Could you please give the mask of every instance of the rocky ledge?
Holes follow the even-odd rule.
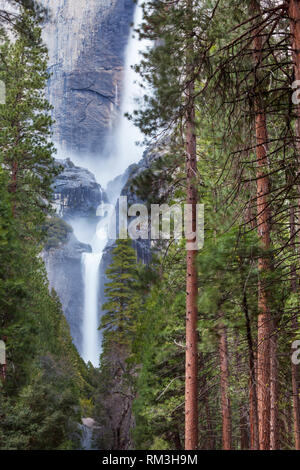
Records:
[[[66,220],[72,217],[86,217],[95,216],[97,208],[102,202],[106,202],[107,198],[105,193],[95,179],[94,175],[88,170],[74,165],[69,158],[65,160],[57,160],[57,165],[61,166],[63,170],[56,179],[53,186],[54,192],[54,207],[58,215]]]

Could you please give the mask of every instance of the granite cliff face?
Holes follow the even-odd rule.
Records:
[[[79,352],[81,352],[82,346],[82,319],[83,313],[84,291],[81,262],[82,253],[92,251],[90,246],[79,242],[72,232],[68,238],[67,243],[58,248],[54,248],[43,251],[42,256],[47,270],[50,287],[56,291],[61,301],[63,310],[70,327],[70,331],[75,345]]]
[[[136,164],[130,165],[122,177],[123,184],[121,192],[121,196],[127,196],[128,207],[129,207],[135,204],[144,204],[147,202],[136,194],[134,181],[140,176],[151,168],[154,162],[162,156],[161,149],[156,145],[151,146],[144,153],[142,159]],[[150,212],[148,209],[149,219],[149,226],[148,239],[140,239],[133,241],[133,245],[137,253],[138,260],[145,264],[150,264],[151,260],[151,250],[153,243],[151,242],[150,223]],[[133,218],[128,218],[128,224],[132,219]]]
[[[67,220],[73,217],[92,217],[96,215],[96,211],[99,205],[103,202],[107,202],[107,198],[105,193],[95,179],[94,175],[89,171],[87,169],[75,166],[69,159],[64,160],[58,160],[57,162],[63,169],[63,170],[56,179],[53,189],[54,189],[54,206],[58,215]]]
[[[51,103],[54,107],[53,117],[56,122],[54,126],[54,141],[63,148],[76,154],[98,154],[102,150],[106,138],[116,122],[122,89],[122,75],[124,63],[124,53],[127,42],[135,6],[133,0],[41,0],[42,4],[49,9],[50,14],[48,20],[44,26],[44,37],[49,49],[49,70],[52,75],[48,85],[48,96]]]
[[[159,159],[162,155],[162,151],[159,147],[154,145],[145,151],[141,160],[136,164],[130,165],[124,173],[113,180],[109,183],[106,189],[106,193],[108,200],[113,200],[113,197],[116,193],[127,197],[128,208],[129,207],[134,204],[146,204],[135,192],[133,186],[135,179],[143,173],[151,168],[155,160]],[[105,299],[104,290],[107,280],[105,274],[107,268],[111,262],[111,253],[114,242],[113,240],[109,240],[106,248],[104,251],[100,266],[100,294],[102,299]],[[146,240],[140,239],[133,241],[133,245],[136,251],[138,260],[145,264],[149,264],[151,261],[151,252],[152,244],[149,232],[149,239]],[[118,224],[118,202],[116,205],[116,210],[117,226]],[[132,218],[128,217],[128,224],[131,222]]]

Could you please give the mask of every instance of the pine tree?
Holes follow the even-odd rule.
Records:
[[[7,103],[0,106],[0,139],[1,143],[0,160],[0,337],[6,336],[7,370],[6,381],[0,385],[0,448],[24,450],[43,449],[73,449],[79,446],[78,423],[80,419],[80,396],[85,397],[91,390],[87,369],[74,347],[60,304],[55,294],[50,294],[45,268],[40,257],[45,217],[49,216],[52,197],[51,185],[54,173],[53,146],[50,141],[51,130],[50,107],[44,96],[44,89],[47,78],[46,50],[41,41],[41,32],[35,16],[23,11],[18,20],[20,28],[16,29],[15,41],[11,44],[6,37],[0,46],[1,58],[0,71],[1,79],[5,81],[7,90]]]
[[[255,110],[256,153],[257,157],[257,223],[259,236],[266,251],[270,249],[271,240],[270,235],[270,208],[268,204],[268,197],[270,190],[270,181],[267,175],[269,170],[267,158],[268,146],[268,136],[266,118],[266,113],[263,102],[262,78],[261,74],[262,60],[262,38],[260,29],[256,28],[253,33],[253,58],[255,69],[255,100],[254,104]],[[270,361],[271,358],[270,351],[271,315],[268,298],[268,293],[263,278],[266,273],[270,270],[270,261],[268,255],[259,259],[258,263],[261,276],[258,289],[259,291],[258,303],[259,307],[258,326],[258,353],[257,357],[258,383],[258,402],[259,436],[260,450],[268,450],[270,446]],[[260,2],[255,0],[251,3],[250,12],[251,16],[257,15],[257,21],[259,22],[261,18]]]
[[[206,65],[205,55],[210,46],[207,37],[207,30],[210,24],[210,5],[201,5],[197,2],[190,1],[182,2],[178,1],[171,5],[166,5],[162,3],[151,2],[145,6],[145,18],[148,24],[142,29],[141,36],[146,36],[157,41],[157,46],[148,52],[139,70],[143,78],[149,81],[153,88],[153,93],[150,97],[145,97],[145,105],[141,112],[136,115],[135,121],[146,134],[152,135],[163,130],[173,137],[177,154],[184,156],[186,166],[185,170],[186,200],[191,210],[190,231],[195,233],[197,224],[196,208],[198,199],[197,182],[199,176],[197,166],[197,144],[195,96],[197,92],[197,87],[201,85],[202,75]],[[186,437],[186,449],[192,450],[197,448],[198,436],[197,388],[198,364],[197,350],[198,346],[198,338],[197,327],[198,311],[197,307],[198,289],[196,264],[197,252],[194,241],[188,236],[187,244],[186,273],[186,393],[185,401]],[[177,168],[182,165],[175,156],[172,160],[177,162]],[[200,48],[195,46],[201,35]]]
[[[297,125],[299,106],[292,107],[292,83],[297,76],[298,2],[262,2],[227,0],[219,2],[195,2],[193,19],[194,29],[195,72],[188,82],[186,73],[187,35],[192,30],[184,1],[171,4],[146,3],[146,21],[141,34],[157,41],[154,48],[146,54],[140,70],[142,77],[150,82],[155,91],[145,101],[146,105],[142,112],[137,112],[137,122],[146,133],[152,134],[159,129],[173,135],[168,143],[160,142],[167,154],[159,159],[145,175],[143,194],[148,192],[152,201],[158,187],[169,203],[184,199],[184,192],[177,189],[184,184],[183,168],[180,162],[185,142],[185,116],[189,84],[196,87],[192,95],[196,110],[195,131],[199,158],[194,173],[194,180],[206,211],[205,249],[198,255],[199,289],[199,332],[201,353],[216,355],[221,336],[222,394],[212,385],[213,391],[206,396],[208,412],[205,418],[199,402],[199,447],[203,445],[202,419],[214,424],[215,447],[220,448],[221,429],[224,431],[223,448],[235,447],[244,448],[248,446],[244,435],[248,433],[245,417],[249,413],[250,448],[275,449],[293,446],[292,430],[285,425],[285,414],[291,422],[291,396],[293,400],[295,446],[299,444],[299,390],[297,367],[290,366],[290,343],[299,333],[299,300],[297,296],[298,203],[299,167]],[[168,422],[160,434],[153,416],[162,408],[145,386],[148,380],[152,387],[154,374],[147,362],[140,386],[147,405],[144,414],[138,400],[138,415],[144,423],[149,437],[151,426],[160,445],[172,445],[167,437],[173,425]],[[152,353],[162,370],[167,380],[159,382],[157,396],[169,399],[169,389],[177,397],[180,387],[177,380],[178,367],[169,371],[161,366],[174,356],[153,339],[158,352]],[[210,385],[215,383],[214,367],[220,369],[216,360],[205,378],[200,368],[199,388],[205,379]],[[172,257],[169,247],[161,247],[165,265]],[[159,317],[160,309],[150,294],[153,317]],[[178,329],[169,327],[168,338],[173,338]],[[156,292],[157,297],[165,291],[162,285]],[[173,312],[176,296],[168,309]],[[232,437],[229,428],[230,417],[232,422]],[[226,329],[227,337],[220,335]]]
[[[137,257],[130,239],[118,239],[111,252],[111,262],[106,272],[107,280],[105,291],[106,302],[102,306],[101,310],[105,312],[101,319],[100,328],[103,332],[100,374],[100,380],[96,396],[96,419],[104,424],[105,430],[104,436],[99,436],[99,444],[102,448],[123,450],[132,448],[131,438],[128,434],[128,427],[132,426],[132,405],[135,393],[135,381],[137,365],[132,359],[132,345],[136,330],[136,323],[142,303],[141,294],[139,290]]]
[[[120,342],[127,341],[126,337],[130,335],[130,331],[133,326],[134,318],[134,304],[138,285],[137,278],[138,274],[137,269],[137,261],[136,254],[129,239],[123,240],[116,240],[116,245],[111,252],[112,261],[107,270],[106,274],[109,281],[106,284],[105,291],[106,301],[101,308],[106,312],[101,319],[101,326],[105,331],[105,336],[109,336],[112,331],[115,342]]]
[[[45,215],[49,211],[52,191],[51,186],[54,177],[57,173],[53,158],[54,148],[50,140],[52,122],[49,113],[51,108],[45,97],[45,88],[48,77],[47,66],[47,51],[41,40],[41,30],[34,18],[25,12],[20,21],[25,30],[31,30],[30,38],[22,32],[14,43],[7,41],[1,47],[0,52],[3,59],[0,66],[0,78],[6,85],[6,104],[0,108],[0,122],[1,128],[0,139],[2,160],[9,175],[9,190],[12,194],[13,210],[14,217],[18,219],[22,217],[23,221],[28,220],[26,227],[26,237],[33,230],[37,237],[37,230]]]

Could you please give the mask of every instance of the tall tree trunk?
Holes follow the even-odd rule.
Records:
[[[196,240],[197,220],[197,190],[196,183],[197,165],[196,142],[195,119],[195,100],[194,96],[195,90],[194,77],[193,79],[194,71],[193,0],[187,0],[187,15],[189,34],[187,38],[186,59],[187,86],[186,89],[186,172],[187,194],[187,202],[189,209],[189,226],[188,231],[194,232],[187,234],[186,284],[186,353],[185,376],[185,450],[193,450],[197,449],[198,443],[198,335],[197,331],[198,311],[197,307],[198,291],[198,285],[196,261],[198,252],[195,245]]]
[[[251,327],[248,305],[246,291],[244,291],[243,300],[243,308],[245,316],[246,324],[246,329],[248,349],[249,363],[249,399],[250,441],[250,446],[251,450],[258,450],[259,448],[258,418],[257,394],[256,377],[256,367],[254,349]]]
[[[292,386],[293,402],[293,413],[294,433],[295,449],[300,451],[300,414],[299,391],[299,381],[298,366],[291,361]],[[295,209],[291,205],[290,212],[290,235],[292,246],[295,242],[296,231],[295,226]],[[292,264],[291,269],[291,292],[297,295],[298,289],[297,272],[295,264]],[[292,329],[297,332],[299,325],[295,313],[293,311],[292,316]]]
[[[187,267],[186,292],[186,365],[185,388],[185,446],[186,450],[193,450],[197,449],[198,441],[198,399],[197,395],[198,389],[198,362],[197,339],[197,322],[198,318],[197,303],[198,294],[196,261],[197,255],[197,250],[193,250],[187,249],[187,259],[186,263]],[[196,234],[197,194],[197,190],[195,184],[195,177],[197,170],[196,145],[195,124],[194,89],[194,83],[191,82],[188,87],[188,103],[187,107],[186,140],[187,145],[186,154],[187,202],[190,205],[192,213],[192,229]],[[195,242],[195,239],[186,242]]]
[[[264,279],[264,275],[270,270],[270,264],[267,256],[261,256],[258,261],[259,276],[258,291],[258,337],[257,360],[257,385],[258,407],[259,437],[259,446],[261,450],[268,450],[270,446],[270,327],[271,317],[269,308],[267,291]],[[270,246],[270,210],[268,204],[268,196],[270,188],[269,178],[266,174],[268,170],[267,150],[268,138],[266,119],[266,115],[260,91],[256,90],[255,107],[255,123],[256,145],[257,173],[257,216],[258,234],[264,249],[268,250]],[[259,75],[262,58],[262,40],[261,33],[258,28],[253,31],[253,59],[256,70],[256,76]],[[251,13],[254,15],[261,15],[260,3],[255,0],[251,1]]]
[[[292,363],[291,367],[292,369],[292,382],[293,404],[293,413],[294,431],[295,450],[300,450],[300,417],[299,394],[299,381],[298,366]]]
[[[270,340],[270,450],[277,450],[279,442],[278,411],[278,373],[277,350],[277,330],[275,320],[273,320],[272,333]]]
[[[293,405],[293,413],[294,433],[295,449],[300,451],[300,414],[299,391],[299,380],[298,365],[291,363],[292,383]],[[298,322],[294,317],[293,322],[293,329],[297,330],[298,326]]]
[[[221,373],[220,376],[221,396],[222,418],[222,434],[223,450],[232,450],[232,433],[231,410],[231,405],[229,391],[229,373],[228,358],[227,335],[227,330],[224,324],[222,322],[219,327],[219,345],[220,365],[220,369]]]
[[[258,268],[260,277],[258,287],[258,337],[257,360],[257,378],[258,400],[259,440],[260,450],[268,450],[270,442],[270,342],[270,326],[271,318],[265,281],[263,278],[264,274],[268,272],[270,268],[268,259],[263,255],[258,261]],[[266,119],[264,111],[257,109],[255,123],[256,121],[257,161],[258,168],[257,175],[257,194],[258,224],[258,233],[265,249],[270,248],[269,208],[268,210],[267,196],[269,192],[269,178],[263,175],[266,171],[265,165],[267,164],[265,147],[267,140]]]
[[[300,80],[300,4],[299,0],[290,0],[289,3],[288,13],[290,21],[290,28],[292,39],[292,53],[294,69],[294,76],[295,80]],[[292,364],[292,378],[293,400],[293,410],[294,430],[295,446],[296,450],[300,450],[300,415],[299,392],[299,381],[297,365]],[[296,126],[295,130],[296,138],[297,160],[298,166],[297,170],[299,174],[300,152],[300,104],[296,104]],[[292,207],[291,212],[290,224],[291,230],[291,237],[295,237],[295,217],[294,210]],[[292,275],[292,292],[298,292],[298,284],[296,278],[296,267],[294,267]],[[298,203],[298,224],[300,220],[300,188],[298,185],[298,192],[299,196]],[[296,331],[298,328],[298,323],[297,319],[294,315],[292,326]]]
[[[248,349],[249,379],[249,413],[250,435],[250,450],[258,450],[259,448],[258,416],[257,394],[256,371],[257,369],[251,325],[251,321],[249,313],[247,294],[245,279],[242,286],[243,290],[243,310],[245,317],[246,329],[246,333]],[[254,230],[257,225],[256,216],[254,216],[251,205],[252,197],[247,206],[245,216],[245,222]]]

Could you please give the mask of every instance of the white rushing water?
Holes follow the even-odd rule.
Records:
[[[82,356],[85,362],[91,362],[95,367],[99,367],[99,358],[101,347],[99,340],[98,329],[99,324],[98,311],[98,299],[99,277],[99,268],[102,256],[102,253],[84,253],[82,256],[84,287],[84,313],[82,329],[83,335]]]
[[[89,161],[85,159],[84,163],[95,175],[99,183],[104,186],[111,180],[125,171],[129,165],[141,160],[143,149],[135,143],[141,142],[143,137],[139,129],[125,117],[125,113],[132,113],[136,105],[136,100],[142,96],[141,90],[138,84],[139,78],[131,66],[137,64],[141,58],[140,51],[145,51],[149,44],[147,41],[139,41],[138,36],[134,31],[142,21],[142,8],[137,5],[134,16],[134,25],[131,31],[125,54],[124,83],[123,94],[118,124],[110,139],[110,144],[107,148],[108,154],[97,160]],[[101,307],[99,300],[99,291],[100,285],[99,270],[104,250],[108,242],[108,227],[110,219],[110,213],[101,219],[93,236],[87,241],[88,227],[77,224],[74,225],[75,234],[79,240],[91,244],[93,252],[82,254],[82,260],[84,279],[84,315],[82,329],[83,340],[82,355],[86,362],[90,361],[95,367],[99,366],[99,358],[101,351],[98,328],[100,323]],[[82,162],[77,159],[73,162],[82,166]],[[96,214],[101,215],[101,206]]]
[[[101,308],[99,295],[100,283],[100,266],[104,250],[108,241],[108,232],[110,213],[104,213],[103,206],[98,208],[97,215],[103,216],[102,217],[92,238],[89,242],[92,248],[92,253],[82,253],[83,276],[84,290],[84,311],[82,327],[82,356],[85,362],[91,362],[94,367],[98,367],[101,350],[100,336],[98,329],[100,321],[100,316]],[[74,232],[81,241],[86,235],[86,227],[81,225],[81,230],[76,226],[77,232]]]
[[[135,9],[133,28],[131,29],[130,36],[126,50],[125,57],[124,80],[124,90],[121,103],[120,118],[114,137],[115,147],[113,148],[111,157],[114,164],[114,168],[115,176],[124,172],[131,164],[139,161],[144,150],[142,145],[136,145],[143,142],[144,137],[139,128],[134,125],[132,121],[123,116],[127,113],[131,115],[137,106],[137,101],[142,100],[145,90],[141,88],[140,84],[141,78],[132,67],[141,61],[141,53],[146,51],[150,41],[144,40],[140,41],[138,35],[135,31],[142,22],[143,16],[142,6],[138,5]]]

